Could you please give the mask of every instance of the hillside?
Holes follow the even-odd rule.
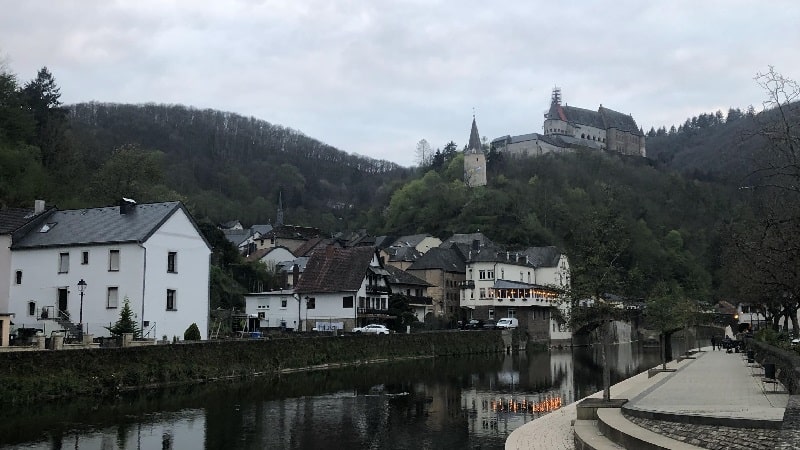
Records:
[[[742,114],[733,114],[734,110],[729,111],[727,120],[721,122],[701,118],[713,116],[707,113],[687,120],[684,124],[670,132],[663,132],[657,135],[649,135],[647,139],[647,157],[654,160],[664,169],[673,170],[700,179],[712,179],[740,183],[758,166],[757,162],[761,150],[767,145],[767,141],[759,131],[775,126],[780,111],[770,109],[757,114],[753,111]],[[788,119],[800,124],[800,102],[787,105],[786,110],[792,115]]]
[[[75,145],[84,152],[83,160],[89,167],[100,168],[118,147],[132,144],[147,150],[157,150],[163,154],[164,185],[182,195],[195,213],[215,221],[237,218],[246,223],[265,223],[274,218],[280,191],[287,218],[294,223],[328,227],[348,225],[358,212],[381,200],[385,184],[407,177],[411,171],[389,162],[346,153],[292,129],[236,114],[212,110],[200,110],[179,105],[82,103],[68,106],[68,117]]]

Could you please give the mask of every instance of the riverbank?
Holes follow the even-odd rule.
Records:
[[[508,338],[500,330],[476,332],[439,332],[382,336],[293,336],[261,340],[239,340],[190,343],[123,348],[17,352],[0,353],[0,404],[30,404],[38,401],[76,396],[109,396],[125,391],[192,383],[203,383],[223,379],[242,379],[256,376],[271,377],[285,372],[303,370],[319,370],[346,365],[377,363],[407,358],[425,358],[458,355],[505,352]]]
[[[575,431],[583,431],[583,438],[592,440],[591,448],[606,448],[609,444],[620,448],[642,448],[643,443],[657,443],[655,448],[717,448],[748,449],[797,448],[796,423],[785,418],[796,416],[796,396],[783,386],[766,385],[760,381],[764,371],[756,364],[748,363],[743,354],[722,352],[704,348],[695,357],[668,364],[669,372],[660,372],[651,377],[645,372],[612,386],[612,398],[623,398],[629,401],[621,408],[609,408],[595,420],[576,421],[578,401],[555,413],[535,420],[516,430],[507,439],[505,448],[509,450],[533,448],[575,449]],[[623,446],[615,442],[619,439],[628,443]],[[598,392],[589,397],[602,397],[602,393]]]

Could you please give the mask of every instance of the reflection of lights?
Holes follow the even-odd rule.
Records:
[[[539,414],[551,412],[562,407],[562,398],[559,396],[548,396],[543,399],[538,401],[529,401],[528,399],[516,400],[512,398],[508,399],[501,398],[496,400],[492,400],[490,404],[490,409],[495,412],[526,413],[530,414],[539,413]]]

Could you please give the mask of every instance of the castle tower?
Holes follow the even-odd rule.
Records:
[[[486,156],[483,150],[474,115],[472,125],[468,146],[464,153],[464,182],[468,187],[483,186],[487,185]]]

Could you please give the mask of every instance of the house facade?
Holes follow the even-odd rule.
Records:
[[[466,262],[466,279],[461,285],[461,307],[467,311],[468,318],[489,319],[495,320],[507,317],[517,318],[520,325],[534,340],[556,342],[570,341],[571,334],[563,320],[569,312],[569,303],[561,300],[560,291],[569,285],[569,267],[566,257],[552,247],[532,248],[522,252],[503,251],[492,247],[469,250]],[[535,255],[539,260],[537,265],[530,255]],[[561,311],[560,317],[554,313],[556,309]]]
[[[432,286],[427,282],[405,271],[390,265],[386,265],[385,268],[388,273],[388,281],[392,294],[397,294],[405,296],[412,311],[418,321],[423,322],[428,314],[434,313],[432,298],[428,296],[427,289]]]
[[[189,213],[180,202],[155,203],[138,205],[131,202],[122,202],[116,207],[53,211],[35,228],[29,231],[12,245],[11,269],[14,275],[10,291],[10,310],[16,314],[16,327],[33,328],[47,332],[76,326],[95,336],[106,336],[110,334],[105,328],[118,320],[123,303],[127,299],[145,338],[180,337],[192,323],[196,323],[204,340],[208,334],[209,294],[209,261],[211,250]]]
[[[465,267],[464,260],[457,249],[452,247],[446,248],[439,247],[431,249],[423,255],[408,268],[407,272],[425,281],[431,285],[427,291],[433,302],[433,313],[438,317],[451,319],[454,323],[458,319],[459,311],[460,287],[465,278]]]
[[[334,246],[329,246],[315,252],[309,259],[302,276],[295,286],[296,299],[299,299],[298,330],[329,329],[349,330],[356,326],[382,321],[388,319],[390,289],[387,280],[388,275],[373,247],[361,247],[341,248]]]

